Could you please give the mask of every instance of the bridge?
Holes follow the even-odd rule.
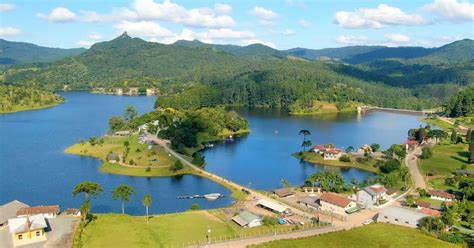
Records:
[[[365,111],[372,110],[377,110],[393,112],[404,113],[424,114],[432,114],[436,112],[432,110],[420,110],[422,111],[414,110],[403,109],[389,108],[378,107],[366,106],[358,106],[357,109],[358,113]]]

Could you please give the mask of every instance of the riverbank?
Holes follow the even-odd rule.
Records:
[[[19,106],[13,107],[13,109],[6,111],[4,111],[0,110],[0,114],[11,114],[19,112],[30,111],[38,110],[43,109],[51,108],[56,106],[65,102],[64,100],[62,101],[53,103],[53,104],[42,105],[36,106]]]
[[[301,153],[297,152],[291,155],[295,157],[307,162],[316,164],[321,165],[332,166],[346,168],[355,168],[375,173],[379,172],[378,168],[375,167],[376,159],[371,159],[366,162],[358,162],[354,156],[348,156],[351,158],[351,162],[344,162],[337,160],[324,160],[322,156],[319,154],[311,152],[305,152]]]

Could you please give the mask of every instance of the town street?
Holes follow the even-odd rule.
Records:
[[[422,174],[418,166],[418,156],[421,155],[422,151],[420,146],[417,146],[413,151],[409,152],[408,153],[405,159],[405,163],[408,168],[409,168],[409,172],[414,182],[414,189],[421,188],[426,189],[427,187]]]

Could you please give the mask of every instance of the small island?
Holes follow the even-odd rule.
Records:
[[[64,102],[64,98],[57,94],[53,92],[48,91],[41,89],[8,85],[0,85],[0,114],[9,113],[39,109],[51,107],[59,104]]]

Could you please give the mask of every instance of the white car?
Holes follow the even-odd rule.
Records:
[[[362,224],[365,225],[367,225],[373,223],[373,219],[367,219],[365,220],[364,220]]]

